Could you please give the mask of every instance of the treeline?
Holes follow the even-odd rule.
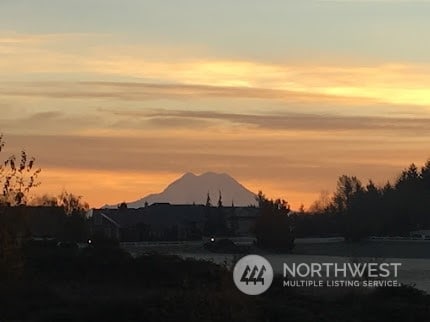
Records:
[[[319,236],[342,235],[348,240],[356,241],[368,236],[407,236],[411,231],[430,228],[430,159],[420,170],[415,164],[411,164],[407,169],[403,170],[394,183],[387,182],[384,186],[377,186],[371,179],[367,184],[363,184],[357,177],[344,175],[338,179],[336,191],[331,198],[317,201],[311,209],[311,215],[294,215],[295,236]]]
[[[0,260],[6,244],[16,244],[16,239],[31,236],[30,222],[31,222],[30,214],[34,215],[39,212],[34,207],[41,206],[52,208],[46,210],[44,214],[37,214],[39,219],[39,225],[49,227],[57,225],[60,222],[62,226],[58,231],[58,237],[65,240],[81,241],[85,239],[88,229],[85,218],[85,214],[89,208],[88,204],[82,200],[82,197],[64,191],[57,196],[51,196],[47,195],[31,197],[31,193],[33,189],[40,185],[39,176],[41,172],[41,168],[36,166],[36,161],[35,157],[31,156],[23,149],[18,156],[14,154],[10,155],[0,162]],[[4,152],[5,142],[2,134],[0,134],[0,152]]]

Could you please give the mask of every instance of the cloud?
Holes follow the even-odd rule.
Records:
[[[70,99],[99,99],[108,98],[129,101],[137,101],[154,100],[164,98],[177,99],[195,97],[207,97],[214,98],[218,97],[233,98],[272,99],[293,102],[301,102],[330,101],[332,102],[357,104],[356,100],[351,100],[329,95],[308,93],[266,88],[248,87],[220,86],[184,84],[168,84],[133,82],[18,82],[8,83],[2,82],[0,85],[0,96],[33,97],[40,97]],[[358,100],[360,102],[371,102],[364,100]]]
[[[330,61],[317,63],[284,61],[274,63],[213,57],[201,52],[194,54],[188,49],[154,48],[147,50],[141,46],[125,46],[89,35],[52,36],[8,35],[0,38],[0,94],[2,113],[0,128],[5,134],[8,151],[17,152],[24,147],[34,156],[48,175],[50,187],[74,183],[81,189],[111,198],[130,200],[126,194],[133,190],[140,197],[137,182],[129,183],[136,176],[136,181],[142,183],[142,174],[176,175],[187,171],[202,172],[210,170],[229,173],[256,189],[265,189],[266,184],[277,195],[289,191],[297,194],[318,192],[333,186],[337,176],[346,173],[382,181],[390,178],[410,162],[422,163],[427,157],[430,132],[430,65],[404,63],[365,64]]]
[[[227,113],[205,110],[192,111],[188,110],[157,109],[149,110],[130,110],[126,111],[122,110],[108,110],[104,110],[120,117],[128,117],[134,121],[143,120],[147,122],[174,128],[184,126],[192,127],[200,122],[205,126],[210,124],[225,123],[239,124],[246,125],[266,130],[305,131],[323,132],[338,131],[349,131],[353,132],[362,131],[381,131],[414,135],[418,131],[423,135],[430,135],[430,118],[381,117],[359,116],[322,115],[299,113],[293,113],[249,114]]]
[[[414,137],[418,136],[427,137],[430,133],[430,118],[424,113],[403,115],[394,113],[390,116],[343,115],[334,113],[323,113],[324,108],[319,113],[306,111],[307,104],[290,102],[290,108],[281,110],[263,109],[253,112],[248,112],[242,108],[235,108],[234,103],[230,101],[231,106],[224,106],[222,110],[218,111],[201,107],[194,109],[153,108],[115,107],[79,106],[79,108],[70,108],[62,102],[63,107],[50,108],[36,112],[29,110],[22,110],[19,114],[13,113],[13,108],[6,108],[6,116],[0,119],[0,127],[3,132],[13,134],[41,134],[121,136],[134,136],[156,133],[160,136],[173,135],[179,130],[190,136],[203,133],[208,134],[215,130],[221,133],[235,132],[239,127],[244,133],[248,131],[256,131],[261,134],[282,132],[289,135],[300,133],[305,136],[318,133],[327,137],[343,133],[351,137],[355,135],[362,135],[369,136],[376,135],[388,137],[395,136]]]
[[[137,138],[125,137],[94,137],[53,135],[49,136],[25,135],[7,135],[5,156],[24,147],[28,153],[36,157],[37,165],[43,168],[41,177],[42,185],[39,191],[58,192],[63,187],[86,195],[91,203],[99,205],[109,201],[131,200],[150,192],[156,192],[179,174],[189,171],[199,173],[211,170],[229,173],[255,190],[262,189],[274,196],[295,196],[294,203],[308,202],[298,196],[305,194],[310,198],[313,193],[316,198],[320,190],[334,188],[337,177],[343,174],[357,175],[364,180],[371,178],[380,183],[392,178],[411,162],[422,163],[428,156],[424,147],[427,141],[418,139],[397,139],[388,140],[384,138],[360,136],[355,138],[339,136],[330,138],[318,136],[287,136],[277,133],[269,133],[264,135],[250,131],[242,131],[236,135],[225,135],[218,133],[184,136],[178,131],[175,136],[162,137],[149,134]],[[148,191],[147,184],[139,188],[139,184],[151,177],[150,187],[158,190]]]
[[[203,86],[196,93],[202,95],[215,95],[217,89],[224,89],[221,93],[234,95],[239,89],[251,96],[250,92],[257,88],[255,96],[261,95],[281,98],[293,94],[297,97],[301,95],[308,98],[312,96],[328,97],[353,100],[359,99],[390,104],[405,104],[426,107],[430,105],[430,65],[404,62],[388,62],[381,64],[340,63],[333,61],[322,62],[318,64],[305,62],[265,62],[242,59],[215,59],[203,51],[196,55],[191,48],[183,49],[158,47],[150,49],[138,45],[134,46],[126,45],[117,42],[112,35],[101,36],[89,34],[66,35],[20,35],[0,37],[0,73],[4,80],[36,80],[40,79],[69,80],[83,79],[112,81],[136,81],[149,84],[175,84],[180,92],[175,94],[174,88],[170,87],[170,95],[183,95],[186,88],[179,86]],[[99,85],[98,96],[112,97],[100,87],[110,87],[119,89],[118,84],[108,83]],[[146,99],[142,93],[130,91],[132,86],[127,84],[128,92],[125,98],[138,99]],[[49,91],[50,95],[60,97],[71,97],[63,90]],[[24,95],[17,83],[18,89],[5,92],[4,95]],[[91,93],[79,89],[80,95],[91,95]],[[147,97],[154,97],[149,91],[149,85],[146,89]],[[161,91],[160,87],[153,86],[152,91]],[[121,98],[121,93],[115,92],[116,97]],[[26,93],[36,95],[35,91]],[[228,93],[225,88],[233,89]],[[72,88],[78,86],[69,84]]]
[[[0,129],[6,134],[42,134],[51,134],[58,135],[75,133],[75,134],[84,129],[88,129],[96,127],[100,125],[100,119],[95,115],[82,115],[70,113],[60,110],[50,110],[46,111],[28,113],[27,111],[22,113],[23,115],[10,114],[8,118],[4,117],[0,120]]]
[[[184,136],[179,132],[174,136],[161,137],[150,133],[136,138],[126,137],[104,137],[49,135],[6,135],[6,154],[19,151],[23,147],[38,158],[41,165],[45,167],[118,171],[166,171],[185,172],[190,169],[197,171],[227,169],[234,169],[242,175],[259,177],[263,172],[270,173],[272,177],[284,169],[301,169],[312,174],[321,171],[322,176],[328,167],[334,169],[351,166],[357,167],[364,166],[405,165],[411,160],[426,160],[428,151],[421,149],[426,140],[416,139],[404,139],[360,136],[354,137],[344,136],[330,137],[312,136],[290,136],[277,133],[256,133],[252,131],[244,131],[235,135],[219,133],[214,134],[204,133],[192,137]]]
[[[319,94],[275,89],[259,88],[178,84],[170,84],[130,82],[0,82],[0,96],[4,101],[9,100],[8,105],[22,108],[32,105],[42,99],[44,105],[53,109],[58,109],[59,104],[67,106],[69,110],[93,111],[95,106],[99,106],[100,110],[112,108],[110,106],[121,106],[121,110],[126,114],[133,108],[143,110],[163,108],[168,100],[168,109],[174,109],[174,105],[186,107],[192,110],[234,110],[242,113],[251,109],[261,114],[276,110],[280,114],[284,113],[289,114],[299,110],[306,114],[320,114],[354,116],[366,116],[370,117],[390,115],[394,117],[410,117],[428,118],[429,106],[417,106],[413,104],[390,104],[376,100],[360,97]],[[138,108],[134,107],[138,102],[144,103]],[[121,113],[115,115],[120,117]]]

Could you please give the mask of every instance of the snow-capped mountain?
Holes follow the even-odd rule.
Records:
[[[224,206],[230,206],[233,204],[236,206],[247,206],[256,204],[255,194],[246,188],[228,174],[222,173],[207,172],[200,175],[196,175],[192,173],[187,173],[167,186],[162,193],[152,194],[135,201],[126,203],[129,208],[136,208],[143,207],[146,201],[148,204],[157,203],[162,203],[167,202],[171,204],[206,204],[208,192],[212,205],[217,205],[221,193],[222,202]]]

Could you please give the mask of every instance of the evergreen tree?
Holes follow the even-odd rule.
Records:
[[[207,194],[206,205],[206,207],[211,207],[211,201],[209,191]]]
[[[222,195],[220,190],[219,192],[218,207],[222,207],[223,206],[222,201]]]

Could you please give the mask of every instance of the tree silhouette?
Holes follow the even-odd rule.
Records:
[[[305,220],[301,218],[298,219],[299,227],[298,231],[302,233],[310,232],[322,234],[337,232],[342,234],[347,240],[356,241],[369,236],[408,236],[411,231],[430,228],[430,160],[420,169],[413,163],[401,172],[393,184],[388,182],[383,186],[377,186],[371,179],[364,187],[357,177],[344,175],[339,177],[336,191],[327,207],[318,209],[317,216],[311,216]]]
[[[288,251],[292,249],[294,245],[294,237],[292,231],[292,222],[289,216],[290,210],[290,206],[285,200],[277,199],[276,200],[268,199],[266,197],[260,190],[255,200],[258,201],[260,212],[255,224],[255,233],[258,245],[264,248],[275,249],[275,250]]]
[[[220,190],[219,192],[218,207],[222,207],[223,206],[222,201],[222,195]]]
[[[118,209],[127,209],[128,207],[126,202],[124,202],[126,201],[122,202],[118,205]]]
[[[28,195],[31,189],[41,184],[37,179],[41,171],[41,168],[34,169],[35,159],[34,157],[29,157],[26,152],[22,149],[19,159],[14,155],[9,156],[0,166],[0,183],[2,187],[3,198],[1,198],[0,202],[11,206],[26,204],[28,200]],[[0,135],[0,151],[2,151],[5,145],[3,138],[3,135]]]
[[[67,215],[78,214],[83,215],[89,208],[89,207],[88,203],[87,203],[82,200],[82,196],[78,196],[71,193],[66,192],[68,191],[63,191],[58,197],[58,204],[59,206],[64,208],[64,210]]]
[[[298,211],[300,214],[304,215],[306,211],[305,210],[304,204],[301,204]]]
[[[206,207],[211,207],[211,201],[209,191],[207,194],[206,205]]]
[[[317,200],[316,200],[311,204],[309,208],[309,212],[313,213],[313,214],[326,212],[327,208],[331,205],[331,196],[328,190],[322,190]]]
[[[63,191],[58,197],[58,206],[62,207],[67,216],[66,221],[63,228],[62,237],[63,240],[70,241],[81,242],[86,240],[89,234],[85,215],[89,208],[89,204],[82,200],[82,196],[78,196],[73,194],[66,191]]]

